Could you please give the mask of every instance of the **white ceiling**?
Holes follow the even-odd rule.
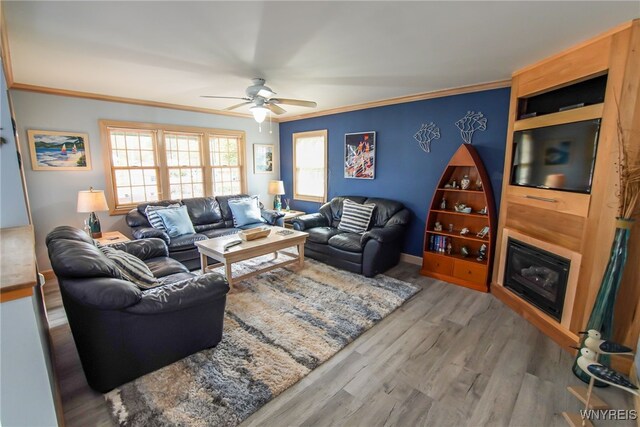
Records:
[[[252,77],[263,77],[278,96],[318,101],[318,110],[461,86],[507,79],[513,71],[640,15],[640,0],[625,2],[307,2],[112,2],[3,1],[14,80],[19,83],[200,107],[221,109],[234,104],[233,100],[202,99],[198,95],[242,96]],[[285,106],[291,115],[313,111],[305,108]]]

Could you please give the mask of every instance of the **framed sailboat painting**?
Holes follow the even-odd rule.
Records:
[[[28,130],[28,142],[31,155],[32,165],[32,169],[36,171],[83,171],[91,169],[88,134],[84,133],[65,132],[32,130]]]

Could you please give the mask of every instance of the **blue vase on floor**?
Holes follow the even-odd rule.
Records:
[[[611,255],[599,290],[595,300],[594,305],[585,330],[594,329],[600,331],[604,339],[612,339],[614,310],[617,295],[621,282],[627,257],[627,249],[630,232],[634,222],[632,219],[622,219],[618,218],[616,222],[616,228],[615,235],[612,246]],[[590,376],[580,369],[576,363],[577,356],[572,368],[574,374],[584,382],[589,384]],[[602,364],[608,366],[610,357],[607,355],[601,355],[598,361]],[[602,387],[606,387],[607,385],[596,380],[594,386]],[[580,346],[584,346],[584,338]]]

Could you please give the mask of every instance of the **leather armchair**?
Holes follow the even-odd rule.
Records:
[[[305,255],[331,265],[371,277],[383,272],[397,264],[401,253],[407,226],[411,218],[411,213],[401,203],[387,199],[348,196],[335,198],[320,208],[319,212],[298,217],[292,220],[295,229],[307,232],[309,236],[305,245]],[[362,234],[349,233],[338,229],[342,215],[343,201],[347,198],[358,203],[372,203],[376,205],[369,230]]]
[[[114,263],[105,256],[85,233],[72,227],[65,226],[54,229],[46,238],[51,263],[58,280],[65,310],[88,383],[95,390],[104,392],[201,350],[216,346],[221,339],[226,295],[229,289],[226,279],[215,272],[198,276],[192,273],[181,263],[167,256],[169,252],[166,244],[162,239],[154,238],[115,244],[111,246],[125,251],[144,261],[162,285],[145,291],[123,277]]]

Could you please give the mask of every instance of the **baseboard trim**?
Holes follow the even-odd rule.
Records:
[[[400,258],[401,261],[416,265],[422,265],[422,258],[420,257],[405,253],[401,253]]]

